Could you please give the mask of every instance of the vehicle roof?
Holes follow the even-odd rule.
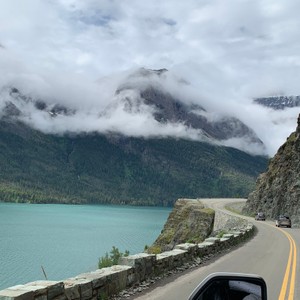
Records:
[[[284,218],[289,219],[289,217],[285,215],[279,215],[278,219],[279,218]]]

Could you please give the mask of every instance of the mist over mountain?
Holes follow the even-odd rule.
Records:
[[[254,148],[264,152],[264,145],[254,131],[236,117],[216,112],[210,113],[191,98],[187,99],[184,92],[189,86],[187,82],[169,74],[168,70],[149,70],[142,68],[129,73],[116,84],[108,79],[95,83],[101,87],[98,95],[101,100],[101,90],[105,91],[103,82],[111,82],[113,89],[111,100],[104,104],[93,103],[89,97],[78,102],[74,100],[46,96],[42,97],[35,93],[26,93],[18,86],[7,86],[2,88],[0,96],[1,108],[0,131],[0,200],[9,201],[47,203],[103,203],[151,205],[172,205],[174,201],[180,197],[224,197],[245,196],[254,185],[256,177],[266,167],[267,157],[250,154]],[[246,152],[239,150],[243,145],[248,147]]]
[[[252,100],[276,95],[287,97],[300,94],[298,78],[300,73],[299,61],[298,14],[300,4],[294,0],[288,0],[278,4],[275,0],[242,2],[231,0],[227,3],[218,0],[206,1],[187,1],[181,3],[168,0],[144,2],[133,0],[132,5],[111,1],[78,0],[28,1],[22,5],[16,0],[0,3],[1,24],[0,29],[0,90],[6,87],[18,89],[23,96],[44,102],[50,111],[53,107],[65,107],[71,114],[49,118],[49,114],[26,105],[22,108],[27,112],[22,116],[23,122],[43,132],[62,134],[66,132],[119,132],[128,136],[142,137],[169,136],[200,140],[207,134],[213,140],[216,121],[232,119],[233,137],[217,138],[218,142],[254,153],[259,153],[273,156],[292,131],[299,109],[295,107],[288,107],[282,111],[277,111]],[[194,128],[195,123],[190,120],[189,125],[168,120],[164,123],[157,105],[148,105],[141,94],[150,83],[154,90],[170,96],[187,107],[186,112],[191,115],[191,108],[207,122],[207,132],[201,134],[199,129]],[[242,122],[264,144],[254,142],[253,135],[238,134],[236,129]],[[124,90],[121,86],[140,85]],[[128,98],[132,110],[126,110],[128,103]],[[148,70],[161,70],[158,74]],[[4,105],[1,99],[0,108]],[[121,89],[121,94],[115,93]]]
[[[232,103],[225,100],[218,103],[211,98],[206,98],[191,84],[186,80],[165,69],[154,70],[139,68],[101,79],[93,83],[74,84],[71,79],[65,79],[61,83],[50,81],[47,84],[26,79],[22,81],[14,80],[0,89],[0,117],[9,116],[45,133],[62,135],[67,133],[78,134],[97,132],[103,134],[117,133],[128,137],[163,138],[171,137],[197,141],[203,141],[217,145],[233,147],[252,154],[265,155],[272,155],[273,148],[282,139],[281,135],[289,129],[289,124],[295,113],[295,107],[280,114],[255,103],[252,99],[247,103]],[[272,136],[272,132],[277,129],[276,136]]]

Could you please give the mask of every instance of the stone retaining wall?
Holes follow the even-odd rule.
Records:
[[[78,276],[61,281],[37,281],[22,285],[14,286],[0,291],[0,300],[98,300],[107,299],[107,298],[144,281],[182,266],[186,263],[202,259],[209,255],[213,255],[231,247],[251,237],[254,232],[254,228],[253,224],[248,224],[248,226],[239,231],[232,232],[229,234],[225,234],[220,238],[212,237],[199,244],[194,244],[186,243],[178,245],[173,250],[161,253],[156,255],[143,253],[122,257],[118,265],[107,268],[99,269],[95,271],[78,275]]]

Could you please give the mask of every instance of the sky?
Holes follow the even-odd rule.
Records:
[[[299,16],[300,2],[296,0],[163,0],[148,1],[134,0],[0,0],[0,88],[13,85],[30,95],[34,94],[50,102],[56,100],[82,111],[79,119],[58,120],[54,123],[32,113],[29,119],[38,127],[46,131],[61,131],[78,125],[78,129],[106,131],[108,127],[123,131],[127,134],[151,136],[151,133],[161,131],[163,135],[185,135],[187,130],[180,125],[169,124],[163,128],[150,116],[154,113],[145,107],[133,113],[125,112],[114,93],[120,84],[135,70],[142,67],[153,69],[167,68],[170,72],[166,85],[174,94],[181,95],[183,101],[199,103],[210,113],[236,116],[253,129],[266,146],[268,155],[273,155],[291,132],[296,128],[299,108],[276,112],[254,106],[251,100],[256,97],[278,95],[300,95],[300,20]],[[110,107],[110,118],[101,119],[98,113]],[[187,88],[177,84],[181,79],[188,83]]]

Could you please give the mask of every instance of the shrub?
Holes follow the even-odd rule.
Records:
[[[129,251],[125,249],[125,253],[120,252],[118,248],[114,246],[113,245],[111,252],[110,250],[110,255],[106,252],[105,256],[100,257],[98,263],[98,267],[99,269],[107,267],[110,267],[114,265],[117,265],[119,260],[122,256],[127,256],[129,255]]]
[[[159,254],[163,251],[161,251],[161,247],[159,246],[151,246],[150,248],[149,246],[146,252],[149,254]]]
[[[217,237],[218,238],[222,238],[224,234],[228,233],[224,230],[222,230],[218,232]]]

